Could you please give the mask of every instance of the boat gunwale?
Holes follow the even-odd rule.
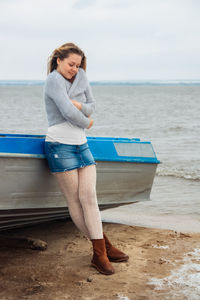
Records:
[[[143,163],[158,164],[161,162],[157,158],[154,150],[150,141],[142,141],[138,138],[127,138],[107,137],[87,137],[88,142],[102,142],[111,142],[114,147],[115,148],[115,143],[132,144],[147,144],[151,145],[155,157],[141,156],[129,156],[125,155],[123,156],[118,154],[112,157],[108,156],[109,157],[103,156],[98,156],[98,154],[94,154],[95,161],[103,161],[120,162]],[[32,141],[40,139],[40,141],[38,144],[40,151],[36,151],[36,153],[31,153],[30,149],[27,150],[27,152],[23,152],[19,147],[19,152],[16,152],[16,147],[12,151],[5,149],[1,152],[0,148],[0,157],[6,157],[10,158],[11,157],[30,158],[34,158],[45,159],[46,157],[44,153],[44,149],[42,145],[45,139],[45,135],[40,135],[18,134],[4,134],[0,133],[0,140],[7,140],[11,141],[12,139],[18,142],[18,139],[24,141],[30,140]],[[115,151],[117,153],[116,148]]]

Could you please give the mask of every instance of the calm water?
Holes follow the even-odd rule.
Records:
[[[137,138],[151,141],[157,154],[158,159],[162,161],[158,168],[151,196],[152,201],[135,204],[101,212],[104,221],[120,222],[129,224],[165,228],[188,231],[200,231],[200,141],[199,137],[200,131],[200,120],[199,116],[200,108],[200,85],[188,86],[175,85],[171,86],[150,86],[113,86],[92,86],[97,105],[96,113],[94,114],[95,124],[87,133],[88,136],[107,136]],[[2,86],[0,88],[0,133],[16,133],[45,134],[47,129],[47,122],[43,100],[43,86],[19,86]]]

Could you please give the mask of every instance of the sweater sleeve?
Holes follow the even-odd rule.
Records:
[[[45,92],[49,98],[50,97],[53,100],[64,118],[68,121],[69,121],[73,124],[78,126],[82,128],[86,128],[89,126],[90,120],[80,111],[74,106],[70,100],[69,96],[68,96],[64,80],[58,76],[49,76],[48,80],[46,81]]]
[[[95,110],[95,102],[92,92],[90,85],[87,79],[86,78],[87,82],[87,87],[85,93],[86,99],[86,103],[82,103],[82,107],[81,110],[85,115],[86,116],[90,116]]]

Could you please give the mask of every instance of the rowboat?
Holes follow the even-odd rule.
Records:
[[[66,201],[61,191],[55,178],[48,168],[48,164],[44,152],[44,145],[45,135],[0,134],[0,230],[6,229],[58,219],[68,218],[69,214]],[[107,137],[87,137],[88,144],[97,164],[97,196],[100,209],[105,209],[150,199],[150,195],[154,178],[159,161],[156,156],[151,142],[136,139]]]

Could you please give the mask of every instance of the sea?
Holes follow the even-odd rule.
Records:
[[[157,156],[161,163],[158,166],[151,194],[151,200],[108,210],[102,212],[102,220],[106,221],[141,226],[170,229],[178,231],[191,232],[200,232],[200,80],[186,81],[151,81],[91,82],[92,89],[96,102],[96,111],[93,116],[94,124],[92,128],[86,131],[87,136],[139,138],[144,141],[151,141]],[[47,121],[43,97],[44,80],[21,80],[0,80],[0,133],[46,134],[47,128]]]
[[[102,212],[103,221],[158,228],[163,228],[187,232],[200,232],[200,80],[186,81],[124,81],[118,82],[112,81],[91,82],[92,89],[96,102],[96,111],[93,116],[94,124],[92,128],[86,131],[87,136],[116,137],[139,138],[144,141],[151,141],[157,156],[161,163],[158,166],[151,194],[151,200],[107,210]],[[0,80],[0,133],[40,134],[45,136],[47,129],[47,121],[43,97],[44,80],[35,81],[27,80],[16,81]]]
[[[151,193],[150,201],[139,202],[129,205],[107,210],[101,212],[103,222],[109,222],[127,224],[137,226],[175,230],[179,232],[200,232],[200,80],[190,80],[180,81],[140,81],[118,82],[91,82],[92,89],[96,102],[96,111],[93,115],[94,121],[93,127],[86,131],[87,136],[139,138],[144,141],[151,141],[157,156],[161,163],[158,166]],[[13,133],[45,135],[47,130],[47,121],[43,97],[43,91],[44,81],[14,81],[0,80],[0,133]],[[200,273],[199,265],[187,261],[184,265],[184,273],[181,268],[164,281],[154,278],[154,284],[160,289],[166,281],[176,292],[177,299],[200,299],[200,291],[199,287]],[[200,249],[194,249],[191,259],[200,260]]]

